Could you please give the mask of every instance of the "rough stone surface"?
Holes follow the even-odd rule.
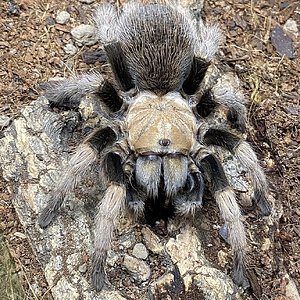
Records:
[[[196,286],[207,299],[229,299],[233,292],[233,284],[230,277],[211,267],[205,257],[194,227],[182,227],[185,222],[170,222],[167,229],[176,233],[175,238],[157,235],[147,226],[137,227],[128,217],[120,218],[118,225],[118,233],[108,254],[106,271],[108,276],[107,287],[100,293],[96,293],[90,286],[87,261],[85,257],[91,257],[93,249],[92,242],[92,218],[96,205],[101,197],[102,186],[96,171],[91,172],[87,179],[80,184],[76,192],[67,196],[60,215],[49,227],[43,230],[37,224],[37,215],[46,204],[49,193],[59,179],[61,171],[70,158],[70,143],[75,144],[85,137],[76,135],[84,120],[85,125],[94,127],[101,118],[92,112],[97,104],[90,96],[82,101],[79,112],[69,111],[53,112],[46,98],[42,97],[30,105],[24,108],[8,128],[3,131],[3,136],[0,140],[0,159],[3,178],[12,183],[11,188],[14,197],[13,202],[19,218],[25,229],[33,248],[45,271],[45,276],[50,286],[54,299],[105,299],[109,300],[124,299],[130,294],[134,298],[146,299],[150,289],[155,294],[168,290],[168,288],[162,289],[162,282],[169,283],[174,287],[179,281],[172,281],[176,269],[185,285],[177,287],[179,292]],[[122,284],[124,277],[128,279],[126,287]],[[173,294],[166,294],[165,299],[172,299]],[[117,291],[114,286],[123,287]],[[128,254],[136,255],[139,259]],[[161,272],[154,272],[155,268]],[[85,182],[89,183],[88,189]]]
[[[123,263],[123,265],[127,270],[133,277],[138,283],[140,283],[149,279],[151,272],[150,267],[143,261],[129,255],[125,255]]]
[[[71,30],[71,34],[76,43],[80,46],[87,45],[94,45],[98,40],[96,36],[95,27],[92,26],[87,24],[80,24],[80,25],[76,27]]]
[[[176,236],[176,238],[171,238],[166,245],[166,250],[174,264],[178,267],[179,271],[184,283],[185,290],[189,290],[192,284],[194,284],[206,295],[207,299],[217,299],[215,300],[231,299],[234,292],[234,286],[231,279],[226,275],[222,273],[218,270],[210,266],[204,257],[203,250],[195,229],[189,226],[185,227],[181,233]],[[194,270],[191,274],[190,270]]]
[[[148,227],[144,227],[142,230],[143,238],[143,240],[145,244],[149,250],[156,254],[160,254],[163,250],[164,248],[158,236],[153,233]]]

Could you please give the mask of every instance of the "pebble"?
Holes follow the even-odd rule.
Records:
[[[66,44],[63,48],[66,54],[73,55],[75,55],[77,52],[77,47],[74,45],[70,43]]]
[[[58,24],[62,24],[63,25],[67,23],[70,19],[70,14],[66,11],[61,11],[57,13],[56,18],[57,19],[55,19]]]
[[[94,45],[98,40],[96,34],[95,28],[93,26],[85,24],[82,24],[72,29],[71,32],[72,37],[76,42],[79,46],[88,45]]]
[[[297,23],[296,21],[290,18],[290,19],[287,20],[283,27],[283,28],[287,33],[291,34],[296,38],[298,37],[299,33]]]
[[[96,0],[79,0],[79,2],[87,4],[90,4],[94,2]]]
[[[139,259],[143,259],[143,260],[147,259],[148,255],[149,254],[147,249],[143,243],[137,243],[134,247],[132,251],[132,255]]]
[[[124,257],[123,265],[131,275],[135,281],[141,282],[145,281],[149,279],[151,274],[150,268],[145,262],[140,260],[136,258],[126,254]]]
[[[88,268],[87,269],[87,264],[83,263],[85,264],[80,265],[78,269],[80,273],[86,273]]]
[[[2,115],[4,116],[0,116],[0,129],[6,127],[10,124],[11,118],[8,117],[8,116]]]
[[[143,240],[147,248],[151,251],[156,254],[160,254],[163,250],[164,248],[158,236],[153,233],[148,227],[144,227],[142,230]]]

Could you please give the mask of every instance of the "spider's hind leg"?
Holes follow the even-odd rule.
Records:
[[[95,219],[94,238],[94,252],[91,267],[91,277],[92,283],[96,290],[100,291],[103,287],[105,280],[105,264],[108,250],[110,249],[113,235],[117,220],[120,216],[125,205],[126,199],[126,188],[124,184],[124,179],[122,165],[122,159],[118,154],[110,152],[105,157],[103,162],[104,166],[104,171],[108,180],[108,185],[97,211]]]
[[[117,138],[116,134],[113,129],[107,127],[105,128],[95,130],[77,149],[69,161],[68,166],[63,173],[59,182],[55,189],[51,192],[49,201],[46,207],[42,211],[38,219],[39,225],[43,228],[47,227],[57,215],[58,211],[62,204],[66,194],[73,190],[80,179],[91,166],[97,162],[98,154],[108,146],[113,144]]]
[[[232,248],[234,256],[233,279],[236,284],[245,288],[249,287],[249,282],[245,274],[245,266],[244,261],[246,249],[246,237],[244,227],[241,218],[241,212],[236,200],[235,195],[231,187],[230,187],[220,162],[213,155],[209,154],[199,161],[199,165],[211,186],[210,187],[219,208],[222,217],[225,222],[224,228],[226,229],[226,240],[228,241]]]
[[[256,155],[250,145],[246,142],[240,139],[239,137],[224,130],[216,129],[211,128],[204,134],[203,141],[207,145],[217,145],[229,150],[231,152],[237,157],[243,167],[248,171],[254,186],[254,193],[253,197],[255,202],[260,209],[263,215],[270,215],[272,209],[270,204],[267,198],[269,191],[268,185],[265,174],[260,166]]]

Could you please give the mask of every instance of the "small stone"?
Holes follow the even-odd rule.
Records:
[[[264,251],[268,251],[270,249],[271,245],[271,240],[269,238],[265,238],[263,243],[261,247],[261,250]]]
[[[150,268],[145,262],[131,256],[127,255],[125,255],[123,263],[123,265],[131,275],[137,282],[141,282],[145,281],[149,279],[151,274]]]
[[[90,4],[94,2],[96,0],[79,0],[79,2],[87,4]]]
[[[87,271],[87,266],[85,263],[81,265],[81,267],[80,265],[78,269],[80,273],[86,273]]]
[[[70,14],[66,11],[61,11],[57,13],[56,17],[56,21],[58,24],[62,24],[63,25],[67,23],[70,19]]]
[[[294,45],[292,40],[286,33],[281,26],[277,25],[276,25],[274,29],[271,32],[271,41],[276,50],[279,54],[283,56],[284,55],[288,57],[289,58],[294,58],[295,56],[294,49]]]
[[[160,277],[152,284],[155,290],[160,292],[161,293],[166,292],[167,288],[172,286],[172,284],[174,281],[174,275],[170,273],[166,273]]]
[[[66,54],[73,55],[75,55],[77,52],[77,47],[74,45],[70,43],[68,44],[66,44],[63,48]]]
[[[283,27],[283,28],[287,33],[292,35],[293,37],[297,38],[299,34],[297,23],[296,21],[290,18],[290,19],[287,20]]]
[[[2,115],[4,116],[0,116],[0,130],[6,127],[10,124],[11,118],[8,117],[8,116]]]
[[[132,255],[139,259],[141,259],[145,260],[148,256],[148,251],[144,244],[142,243],[137,243],[134,247],[132,251]]]
[[[26,235],[20,232],[15,232],[14,235],[15,236],[22,239],[26,239],[27,238]]]
[[[144,227],[142,230],[143,238],[143,240],[147,248],[152,252],[156,254],[160,254],[163,250],[164,249],[162,244],[160,241],[159,237],[152,232],[148,227]]]
[[[71,30],[71,34],[73,38],[79,46],[86,45],[94,45],[98,40],[96,34],[95,28],[93,26],[85,24],[82,24],[76,27]]]
[[[286,291],[285,294],[287,298],[285,299],[294,300],[300,300],[300,297],[299,292],[295,283],[293,279],[287,274],[286,273],[285,278],[288,282],[286,287]]]

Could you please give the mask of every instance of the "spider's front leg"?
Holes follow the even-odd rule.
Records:
[[[117,140],[117,136],[114,130],[108,127],[96,130],[89,136],[86,139],[77,149],[69,161],[68,166],[63,173],[60,181],[54,190],[50,193],[50,199],[47,205],[41,213],[38,220],[40,227],[45,228],[50,224],[57,214],[59,209],[60,208],[67,193],[73,190],[75,186],[84,174],[97,160],[100,153],[107,147],[112,145]]]
[[[111,112],[116,112],[121,108],[123,104],[123,100],[119,96],[115,88],[112,83],[102,77],[102,75],[96,72],[93,72],[72,77],[67,79],[56,81],[49,81],[41,87],[43,88],[45,97],[49,100],[51,106],[58,107],[65,107],[71,109],[76,109],[80,106],[80,101],[87,95],[97,95],[100,99]]]
[[[211,128],[207,130],[203,137],[204,144],[209,145],[213,145],[220,146],[228,150],[236,157],[237,157],[243,167],[248,171],[254,186],[254,192],[253,197],[255,202],[260,209],[263,215],[270,215],[272,207],[267,199],[267,196],[269,192],[268,184],[264,173],[253,150],[249,144],[241,139],[239,137],[224,130]]]
[[[198,165],[210,184],[210,188],[219,208],[222,217],[225,222],[226,238],[233,250],[234,258],[233,279],[236,284],[245,288],[249,287],[249,282],[245,274],[245,265],[244,260],[246,249],[246,237],[244,227],[241,218],[241,212],[236,200],[234,192],[230,186],[227,179],[221,164],[215,156],[210,154],[198,160]]]

